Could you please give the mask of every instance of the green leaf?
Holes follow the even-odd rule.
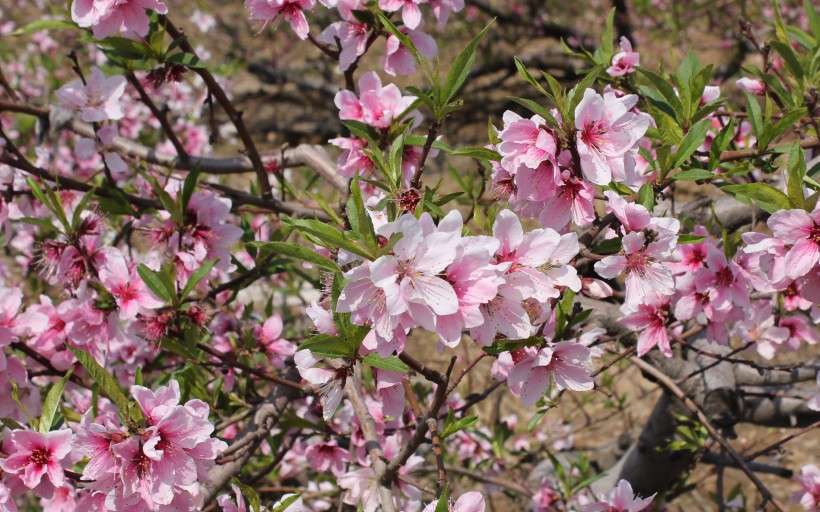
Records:
[[[710,180],[718,176],[712,172],[701,169],[690,169],[677,174],[670,177],[674,180],[685,181]]]
[[[799,142],[795,140],[789,155],[789,161],[787,171],[787,187],[788,197],[791,203],[792,207],[802,209],[805,207],[805,200],[802,183],[807,171],[807,167],[803,151],[800,147]]]
[[[698,147],[702,145],[711,126],[711,120],[705,119],[700,121],[690,128],[688,132],[684,137],[676,153],[672,168],[678,168],[696,151]]]
[[[348,204],[348,215],[354,215],[357,225],[353,228],[361,234],[361,238],[365,245],[372,251],[378,251],[378,240],[372,220],[367,209],[366,209],[359,184],[359,176],[357,172],[350,185],[351,192]],[[398,137],[396,140],[401,144],[396,144],[395,167],[394,172],[398,181],[402,175],[401,162],[401,156],[403,153],[403,137]]]
[[[755,200],[761,208],[770,213],[785,209],[790,209],[791,203],[788,196],[779,190],[768,184],[761,182],[735,185],[727,185],[720,188],[724,192],[749,198]]]
[[[569,92],[567,97],[569,102],[568,112],[574,114],[576,108],[583,98],[586,90],[592,87],[592,86],[599,75],[607,66],[603,64],[599,64],[590,70],[584,78]]]
[[[12,32],[11,36],[17,36],[29,34],[45,30],[80,30],[79,26],[71,22],[59,20],[39,20],[28,24]]]
[[[312,235],[325,244],[329,249],[341,248],[372,261],[375,257],[372,251],[348,238],[344,232],[317,220],[297,219],[287,218],[282,221],[287,225],[291,226],[301,232]]]
[[[521,340],[497,340],[487,347],[483,347],[483,351],[489,355],[496,355],[518,349],[524,347],[540,344],[544,341],[544,337],[533,337]]]
[[[166,58],[166,62],[178,64],[191,68],[197,68],[202,69],[206,68],[205,63],[194,54],[184,52],[180,52],[169,56]]]
[[[434,512],[449,512],[450,508],[449,502],[450,492],[450,482],[445,482],[444,486],[440,495]]]
[[[68,346],[69,349],[93,379],[99,384],[101,389],[121,411],[125,411],[128,407],[129,403],[128,399],[124,396],[116,380],[101,366],[97,362],[90,354],[84,351]]]
[[[818,15],[818,10],[814,6],[811,0],[803,0],[803,7],[805,11],[809,21],[809,25],[811,29],[813,35],[816,41],[820,41],[820,15]]]
[[[788,44],[790,42],[787,34],[786,27],[783,21],[782,16],[777,0],[772,0],[772,6],[774,11],[775,19],[775,34],[778,40],[783,43]]]
[[[787,66],[796,79],[802,80],[804,76],[804,70],[793,50],[790,43],[785,43],[777,41],[770,41],[770,45],[782,56]]]
[[[351,345],[343,338],[339,336],[332,336],[324,334],[320,334],[310,338],[299,345],[299,350],[308,349],[315,355],[323,357],[334,358],[347,358],[352,357],[356,354],[352,349]]]
[[[293,504],[300,499],[301,495],[295,494],[293,495],[282,499],[280,503],[274,508],[270,512],[284,512]]]
[[[471,69],[475,59],[477,47],[496,19],[494,17],[467,45],[456,58],[448,74],[442,87],[441,98],[443,104],[449,103],[464,83]]]
[[[677,244],[681,245],[682,244],[690,244],[697,243],[701,242],[707,238],[705,236],[701,236],[689,234],[682,234],[678,236]]]
[[[514,62],[517,69],[519,73],[524,79],[528,83],[536,88],[540,92],[544,95],[550,98],[553,98],[553,95],[547,92],[536,80],[529,72],[526,68],[522,61],[516,57],[514,57]]]
[[[621,248],[622,244],[622,240],[619,236],[615,238],[607,239],[595,245],[592,249],[594,253],[602,255],[611,254],[617,253]]]
[[[173,288],[168,290],[165,280],[160,276],[160,273],[153,270],[143,264],[139,264],[137,270],[140,277],[149,289],[160,298],[166,302],[170,302],[171,298],[176,296],[176,292]]]
[[[203,279],[208,275],[214,266],[219,260],[219,258],[213,258],[205,262],[194,271],[189,278],[181,294],[181,300],[185,300],[198,284]]]
[[[72,230],[75,231],[79,228],[82,219],[81,217],[82,213],[86,210],[88,204],[95,192],[96,188],[92,188],[91,190],[85,193],[79,203],[75,208],[72,216],[71,225]]]
[[[181,197],[181,209],[183,213],[187,212],[189,203],[196,187],[197,182],[200,175],[200,163],[198,160],[189,172],[184,181]]]
[[[396,356],[390,356],[383,358],[376,353],[370,353],[363,357],[362,360],[371,366],[376,368],[388,371],[402,373],[408,372],[410,368]]]
[[[709,163],[709,171],[714,171],[720,164],[720,156],[723,151],[727,149],[734,137],[734,119],[730,118],[728,123],[720,131],[713,141],[710,148]]]
[[[23,222],[39,226],[46,229],[53,230],[57,228],[52,224],[50,220],[44,218],[26,217],[20,217],[17,221]]]
[[[44,434],[50,431],[55,415],[60,404],[61,398],[67,382],[73,372],[73,367],[71,367],[63,378],[53,384],[49,391],[43,404],[39,425],[39,431]]]
[[[374,140],[380,136],[375,131],[375,130],[362,122],[353,120],[344,120],[340,122],[354,135],[360,138]]]
[[[653,72],[638,66],[636,69],[644,75],[657,89],[671,108],[674,113],[674,117],[681,123],[683,120],[683,108],[680,99],[669,82],[659,75]]]
[[[138,60],[150,57],[154,54],[153,49],[148,45],[140,41],[117,36],[109,36],[97,43],[101,46],[113,49],[115,54],[124,58],[129,59]]]
[[[475,425],[478,421],[478,417],[474,416],[467,416],[447,424],[441,432],[440,436],[442,440],[460,431]]]
[[[525,98],[513,97],[509,97],[509,99],[523,106],[532,112],[540,116],[552,127],[556,129],[561,129],[557,121],[549,110],[538,103],[532,100]]]
[[[250,512],[261,512],[261,499],[256,490],[252,487],[241,483],[237,478],[233,478],[232,481],[240,490],[245,499],[247,500]]]
[[[261,249],[272,251],[282,255],[308,262],[326,270],[334,272],[341,271],[336,263],[316,252],[293,243],[285,242],[251,242],[249,245],[257,247]]]
[[[451,154],[454,156],[462,156],[486,160],[497,161],[501,161],[501,155],[497,152],[490,149],[479,147],[467,147],[465,148],[460,148],[453,150]]]
[[[653,210],[655,203],[654,189],[651,183],[648,182],[640,187],[638,194],[638,204],[642,205],[650,212]]]
[[[763,121],[761,109],[756,97],[748,92],[744,92],[747,98],[747,114],[754,135],[759,138],[763,132]],[[764,146],[759,146],[760,150],[764,148]]]
[[[770,142],[775,140],[789,129],[795,127],[797,122],[808,113],[807,109],[804,107],[800,107],[800,108],[790,111],[783,115],[779,121],[775,124],[767,123],[760,141],[759,144],[762,148],[768,146]]]

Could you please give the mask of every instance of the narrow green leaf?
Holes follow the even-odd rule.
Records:
[[[701,169],[690,169],[677,174],[670,177],[674,180],[685,181],[710,180],[718,176],[712,172]]]
[[[169,56],[166,58],[166,62],[169,62],[182,65],[191,68],[197,68],[201,69],[206,68],[205,62],[200,59],[194,54],[184,52],[180,52]]]
[[[622,239],[619,237],[615,237],[617,238],[606,239],[595,245],[591,250],[596,254],[604,255],[617,253],[621,249],[622,243]]]
[[[557,121],[549,110],[538,103],[532,100],[525,98],[513,97],[509,97],[509,99],[523,106],[535,114],[537,114],[545,120],[547,124],[556,129],[560,129],[559,123]]]
[[[195,189],[200,173],[200,163],[198,160],[188,173],[183,183],[183,187],[181,197],[181,209],[183,213],[187,212],[188,206]]]
[[[45,434],[50,430],[60,403],[65,386],[73,371],[73,367],[71,367],[63,378],[53,384],[49,391],[43,404],[39,425],[39,432]]]
[[[553,95],[547,92],[536,80],[529,72],[526,67],[521,60],[514,56],[514,62],[517,69],[519,73],[524,79],[528,83],[533,86],[541,93],[549,98],[553,98]]]
[[[180,300],[184,301],[199,283],[203,279],[209,274],[214,266],[219,260],[219,258],[214,258],[209,260],[208,260],[194,271],[189,278],[181,294]]]
[[[788,197],[793,208],[803,209],[805,206],[805,200],[802,183],[806,173],[807,167],[803,150],[799,147],[799,142],[795,141],[789,155],[789,161],[787,169],[787,187]]]
[[[711,120],[705,119],[700,121],[689,129],[688,133],[684,137],[676,153],[672,167],[677,168],[687,161],[692,154],[696,151],[698,147],[702,145],[711,126]]]
[[[143,264],[139,264],[137,268],[138,274],[149,289],[160,298],[166,302],[170,301],[172,297],[176,295],[175,290],[171,289],[167,289],[165,281],[160,277],[159,273],[151,269]]]
[[[678,236],[677,244],[690,244],[702,242],[707,237],[689,234],[682,234]]]
[[[784,209],[790,209],[791,203],[787,195],[772,186],[765,183],[757,182],[759,183],[753,183],[733,185],[727,185],[720,188],[724,192],[742,196],[755,200],[761,208],[770,213]]]
[[[97,362],[90,354],[84,351],[68,346],[68,348],[74,355],[80,363],[96,382],[99,383],[101,389],[121,411],[125,411],[128,407],[129,401],[122,392],[116,380],[101,366]]]
[[[465,81],[472,67],[476,54],[477,47],[496,19],[494,17],[467,45],[456,58],[446,78],[442,88],[442,100],[444,104],[449,103],[459,90]]]
[[[39,20],[28,24],[12,32],[11,36],[17,36],[29,34],[41,31],[54,30],[80,30],[79,26],[71,22],[59,20]]]
[[[747,114],[754,136],[759,137],[763,132],[763,121],[761,108],[755,96],[747,92],[745,92],[747,99]],[[762,150],[764,147],[760,147]]]
[[[323,334],[319,334],[306,340],[299,345],[299,350],[309,349],[314,354],[318,356],[332,358],[345,358],[352,357],[356,354],[351,350],[350,344],[346,340],[339,336],[332,336]]]
[[[328,248],[341,248],[370,260],[374,260],[374,255],[372,251],[353,241],[346,237],[345,233],[338,229],[317,220],[299,219],[288,218],[283,220],[284,223],[295,228],[301,232],[312,235],[320,241],[325,243]]]
[[[655,202],[654,189],[651,183],[648,182],[640,187],[638,194],[638,204],[643,205],[650,213],[654,208]]]
[[[340,270],[337,264],[331,260],[311,250],[293,243],[285,242],[251,242],[250,245],[263,249],[273,251],[279,254],[308,262],[326,270],[337,272]]]
[[[408,372],[410,368],[396,356],[390,356],[383,358],[376,353],[370,353],[363,357],[362,361],[373,367],[387,371],[402,373]]]
[[[440,434],[440,438],[444,439],[460,431],[470,427],[474,425],[478,422],[478,417],[474,416],[467,416],[447,424]]]
[[[478,147],[467,147],[465,148],[460,148],[453,150],[451,154],[454,156],[464,156],[468,157],[494,161],[501,161],[501,155],[497,152],[490,149]]]
[[[577,106],[582,100],[586,90],[592,87],[592,86],[599,75],[607,66],[603,64],[599,64],[590,70],[584,78],[569,92],[567,97],[569,102],[568,112],[572,113],[573,115]]]

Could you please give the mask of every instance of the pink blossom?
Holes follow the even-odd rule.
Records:
[[[163,306],[164,302],[155,297],[143,282],[135,270],[130,271],[124,257],[120,251],[112,248],[106,252],[105,265],[99,269],[100,282],[109,290],[116,300],[120,317],[124,319],[134,319],[140,310],[158,308]]]
[[[576,391],[588,391],[594,387],[594,382],[582,364],[589,358],[590,353],[588,348],[573,341],[563,341],[556,344],[540,348],[530,347],[519,349],[513,352],[512,356],[516,364],[509,372],[507,379],[510,390],[521,398],[522,404],[526,407],[531,407],[545,394],[553,381],[557,389],[568,389]]]
[[[10,490],[0,481],[0,512],[18,512],[18,509]]]
[[[447,22],[451,12],[460,12],[465,6],[464,0],[429,0],[432,10],[438,21],[441,28],[443,29]]]
[[[43,508],[43,512],[74,512],[77,510],[76,497],[76,489],[68,483],[55,489],[52,497],[47,499],[41,499],[41,505]]]
[[[792,501],[800,504],[804,510],[811,512],[816,512],[820,503],[820,470],[815,464],[806,464],[801,469],[801,475],[797,478],[803,489],[793,494]]]
[[[643,499],[636,496],[635,495],[629,482],[622,478],[618,483],[616,487],[611,490],[608,496],[599,496],[599,502],[582,507],[582,512],[638,512],[648,509],[654,498],[654,494],[648,498]]]
[[[416,29],[421,22],[421,12],[418,5],[429,2],[426,0],[379,0],[379,7],[389,12],[394,12],[402,9],[402,22],[410,29]]]
[[[346,450],[339,447],[335,439],[332,439],[322,442],[310,445],[305,452],[304,456],[311,468],[322,473],[330,471],[338,478],[345,473],[345,463],[350,462],[351,458],[350,453]]]
[[[343,21],[333,23],[326,28],[322,33],[317,36],[317,40],[329,45],[335,45],[339,44],[341,47],[339,55],[339,69],[344,72],[366,51],[368,36],[368,26],[360,22],[352,17]]]
[[[529,119],[523,118],[511,111],[506,111],[503,116],[504,128],[498,135],[501,141],[497,148],[502,157],[502,165],[508,168],[515,168],[520,163],[532,169],[536,169],[543,161],[555,159],[557,150],[557,144],[554,132],[547,126],[545,120],[536,114]]]
[[[24,430],[14,430],[9,433],[10,443],[13,450],[5,460],[0,460],[0,468],[11,474],[19,474],[22,481],[28,488],[34,488],[39,485],[43,476],[47,476],[53,487],[62,487],[64,480],[64,472],[62,462],[71,451],[72,431],[65,429],[41,434],[37,432]]]
[[[485,504],[483,496],[480,492],[472,491],[462,495],[453,503],[451,499],[448,505],[448,512],[484,512],[485,508]],[[438,500],[434,500],[425,507],[422,512],[435,512],[438,505]]]
[[[760,80],[746,77],[742,77],[736,81],[736,86],[741,90],[752,94],[759,95],[763,95],[766,89],[766,85]]]
[[[391,76],[396,76],[396,74],[407,75],[414,73],[416,68],[416,61],[409,49],[403,46],[397,37],[391,34],[387,37],[385,54],[384,71]],[[437,46],[434,38],[420,30],[411,30],[407,28],[400,28],[399,30],[409,37],[418,51],[428,59],[432,59],[437,54]]]
[[[85,84],[78,78],[61,87],[55,93],[59,101],[60,106],[67,109],[79,111],[81,120],[87,122],[101,122],[107,120],[119,120],[125,115],[120,99],[125,90],[126,82],[125,78],[119,75],[106,78],[103,71],[93,66]]]
[[[273,367],[284,369],[284,360],[289,357],[294,355],[295,351],[294,345],[288,340],[281,338],[283,328],[283,324],[279,315],[272,315],[262,326],[255,329],[254,335],[260,345],[264,348],[264,352]]]
[[[605,93],[602,97],[592,89],[586,89],[583,98],[575,109],[575,122],[577,130],[577,146],[584,175],[589,181],[599,185],[607,185],[612,179],[612,173],[623,167],[625,156],[645,133],[649,126],[649,117],[630,112],[639,98],[635,95],[627,95],[619,99],[612,93]]]
[[[354,506],[361,505],[364,512],[375,512],[379,507],[380,500],[378,492],[379,483],[371,467],[366,467],[346,473],[337,480],[339,487],[345,490],[343,497],[343,502]]]
[[[344,388],[346,383],[347,369],[336,370],[332,368],[324,368],[316,365],[322,360],[312,355],[309,350],[298,350],[294,356],[295,364],[302,378],[315,388],[319,397],[322,408],[323,419],[328,423],[338,408],[344,395]]]
[[[247,512],[247,508],[241,490],[235,484],[231,484],[231,488],[236,496],[236,505],[229,494],[224,494],[217,497],[217,504],[219,505],[223,512]]]
[[[785,266],[788,277],[795,279],[803,276],[810,272],[817,264],[820,259],[820,205],[810,214],[802,210],[782,210],[774,213],[767,222],[776,237],[787,244],[792,245],[785,258]]]
[[[620,37],[620,52],[615,54],[612,59],[612,65],[607,69],[607,73],[613,76],[619,77],[635,72],[635,66],[640,66],[640,56],[637,52],[633,52],[632,46],[630,42],[625,36]]]
[[[638,304],[636,311],[619,319],[620,323],[626,327],[639,333],[637,345],[638,355],[643,356],[653,348],[657,346],[664,356],[671,357],[672,353],[666,325],[668,320],[670,307],[670,297],[654,293],[650,293],[644,297],[642,303]],[[625,305],[622,309],[626,309]]]
[[[107,150],[113,142],[114,137],[117,135],[117,129],[115,125],[110,125],[97,130],[97,139],[98,143],[91,139],[85,138],[81,138],[75,146],[75,152],[78,158],[83,159],[90,159],[101,153],[104,161],[114,176],[120,176],[124,174],[128,168],[125,162],[119,154],[115,152]]]
[[[164,3],[157,0],[77,0],[72,3],[72,19],[81,27],[92,27],[94,37],[101,39],[118,32],[131,33],[143,38],[148,34],[150,22],[145,10],[153,10],[160,14],[165,14],[169,11]]]
[[[646,244],[646,235],[642,232],[632,232],[624,236],[622,254],[608,256],[594,264],[595,271],[604,278],[612,279],[626,272],[626,304],[631,307],[638,305],[648,294],[655,293],[668,296],[674,294],[674,281],[671,274],[661,263],[668,254],[667,247],[662,243],[657,241]]]
[[[413,215],[404,215],[391,226],[384,227],[404,236],[393,247],[393,255],[382,256],[371,264],[371,277],[374,284],[385,291],[387,302],[406,303],[409,315],[416,321],[430,330],[434,330],[434,316],[439,315],[447,315],[455,313],[458,309],[458,298],[451,284],[437,275],[454,261],[456,248],[460,242],[460,232],[446,231],[436,231],[426,235],[420,222]]]
[[[315,0],[245,0],[245,6],[250,12],[250,18],[253,20],[259,20],[263,21],[265,25],[280,16],[290,24],[291,28],[301,40],[307,39],[309,31],[309,27],[304,11],[313,9],[315,5]]]
[[[414,101],[416,97],[408,96],[402,96],[401,92],[397,86],[393,84],[382,86],[381,81],[375,72],[370,72],[362,75],[359,80],[359,95],[358,99],[353,91],[344,90],[337,93],[334,102],[340,110],[339,117],[343,120],[355,120],[363,122],[375,128],[383,130],[390,127],[394,119],[404,112]]]

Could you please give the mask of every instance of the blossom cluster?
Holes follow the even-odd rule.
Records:
[[[144,419],[144,427],[123,426],[117,418],[116,408],[105,399],[94,407],[89,403],[79,425],[44,433],[22,429],[4,431],[2,450],[10,455],[0,461],[5,477],[0,489],[15,497],[30,489],[42,500],[46,510],[200,510],[202,506],[200,484],[208,481],[207,472],[218,454],[228,446],[224,441],[211,437],[215,427],[209,422],[210,407],[200,400],[192,399],[182,405],[179,384],[173,380],[154,391],[141,386],[132,386],[131,392]],[[81,475],[82,488],[66,477],[65,471],[84,457],[88,458]],[[14,507],[14,501],[6,501],[6,507]]]

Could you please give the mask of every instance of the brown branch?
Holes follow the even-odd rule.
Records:
[[[229,119],[236,128],[239,137],[253,166],[259,184],[263,199],[269,200],[273,199],[272,191],[265,166],[258,151],[255,143],[243,119],[243,113],[237,110],[215,78],[206,68],[191,68],[203,79],[209,91],[217,101],[225,112]],[[166,29],[169,35],[175,40],[183,37],[183,33],[164,15],[160,15],[160,22]],[[195,51],[185,37],[179,47],[186,52],[196,56]]]
[[[174,147],[178,155],[180,160],[185,161],[190,157],[178,137],[165,112],[159,109],[144,88],[139,80],[133,72],[127,72],[126,78],[136,90],[141,100],[149,109],[160,124],[165,135]]]
[[[392,491],[392,476],[388,478],[384,452],[379,442],[375,422],[366,405],[361,390],[362,383],[359,375],[355,374],[347,380],[346,391],[354,411],[359,421],[363,436],[366,442],[366,447],[370,456],[372,467],[377,480],[379,499],[382,512],[396,512]]]
[[[416,428],[411,437],[396,457],[393,458],[389,463],[382,481],[389,481],[398,471],[425,440],[429,427],[428,423],[430,419],[437,421],[440,408],[444,403],[448,395],[448,386],[449,380],[456,358],[452,357],[445,375],[435,371],[434,376],[438,381],[428,378],[431,382],[435,382],[437,386],[431,405],[427,413],[423,419],[419,418],[417,420]],[[402,361],[413,367],[405,359],[413,361],[416,365],[420,364],[408,356]]]
[[[629,360],[647,374],[651,376],[665,389],[679,399],[686,408],[697,417],[698,421],[704,426],[710,435],[737,464],[744,473],[756,487],[763,497],[762,508],[767,503],[771,503],[777,511],[784,512],[784,508],[778,503],[770,491],[759,479],[743,458],[714,427],[701,408],[667,375],[641,359],[633,356]]]

